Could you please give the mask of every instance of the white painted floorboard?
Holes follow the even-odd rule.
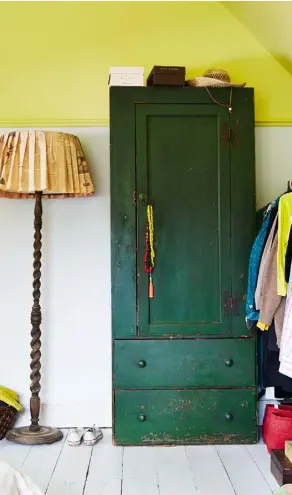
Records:
[[[221,446],[217,447],[217,451],[229,477],[233,486],[234,492],[238,495],[246,495],[250,494],[263,495],[270,495],[272,491],[266,480],[250,455],[248,449],[241,446],[233,445],[235,446]],[[263,447],[265,449],[264,444]]]
[[[92,453],[92,448],[82,445],[78,447],[70,447],[65,442],[62,451],[54,470],[46,493],[49,495],[82,495],[84,491],[84,487],[86,482],[87,474]]]
[[[192,473],[195,485],[196,486],[198,495],[212,495],[217,494],[234,495],[234,491],[230,480],[214,446],[193,446],[185,448],[188,460]]]
[[[29,453],[22,465],[21,470],[27,474],[44,493],[47,490],[65,442],[67,437],[68,431],[64,431],[64,437],[61,441],[52,445],[45,445],[35,448],[31,448]]]
[[[124,449],[123,460],[123,470],[122,493],[129,495],[159,495],[158,481],[157,466],[155,457],[156,447],[150,447],[145,448],[141,447],[129,447]]]
[[[121,495],[121,488],[123,468],[123,447],[113,447],[111,444],[111,430],[103,430],[104,438],[95,448],[93,448],[89,471],[85,487],[84,495]]]
[[[186,453],[185,448],[181,446],[170,448],[166,447],[156,448],[156,459],[158,472],[159,490],[160,495],[176,495],[180,494],[189,495],[195,495],[197,492]]]
[[[272,491],[274,491],[278,488],[278,484],[273,476],[270,471],[270,456],[266,448],[262,449],[263,445],[252,445],[247,447],[247,448],[255,463],[258,467],[266,480]]]
[[[13,465],[16,469],[21,469],[23,465],[31,450],[32,447],[19,445],[17,449],[15,445],[10,443],[5,440],[0,442],[0,459],[4,459],[7,462]]]
[[[270,472],[270,458],[263,444],[248,446],[182,446],[165,448],[161,447],[113,447],[111,443],[111,430],[104,430],[104,439],[94,447],[69,447],[66,442],[67,433],[65,430],[63,441],[50,446],[28,447],[10,444],[6,441],[0,442],[0,457],[29,475],[45,494],[50,495],[271,495],[278,486]]]

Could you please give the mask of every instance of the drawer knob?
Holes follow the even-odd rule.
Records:
[[[229,358],[227,359],[225,359],[225,364],[227,367],[231,367],[233,364],[233,360]]]
[[[228,421],[232,421],[233,419],[233,414],[230,413],[226,413],[225,415],[225,419]]]
[[[144,422],[146,421],[146,415],[144,414],[140,414],[138,417],[139,421]]]
[[[146,366],[146,361],[142,360],[141,359],[138,363],[138,366],[141,368],[145,368]]]

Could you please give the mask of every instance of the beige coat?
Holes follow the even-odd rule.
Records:
[[[283,326],[285,309],[286,297],[278,296],[277,285],[277,262],[278,240],[278,233],[274,236],[277,219],[276,217],[266,244],[261,263],[256,292],[256,302],[257,308],[260,312],[258,326],[262,330],[268,330],[273,320],[274,319],[277,344],[280,348],[282,330]]]

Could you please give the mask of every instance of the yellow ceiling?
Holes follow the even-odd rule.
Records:
[[[230,2],[222,2],[225,7],[236,17],[271,54],[285,69],[292,76],[292,1],[247,1],[243,2],[239,1],[232,1]],[[292,90],[292,79],[291,81],[291,92]]]

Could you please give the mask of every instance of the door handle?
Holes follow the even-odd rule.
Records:
[[[147,206],[147,195],[143,193],[140,193],[139,195],[139,199],[142,204],[146,206]]]

